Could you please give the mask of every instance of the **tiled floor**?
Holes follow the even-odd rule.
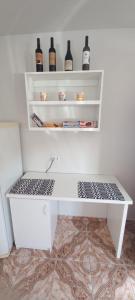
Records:
[[[115,252],[106,223],[104,219],[71,217],[59,217],[54,244],[52,252],[45,251],[21,249],[19,250],[13,249],[11,255],[7,258],[0,260],[0,300],[76,300],[135,300],[135,222],[127,222],[122,257],[119,261],[115,257]]]

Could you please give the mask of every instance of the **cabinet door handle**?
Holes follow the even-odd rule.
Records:
[[[46,215],[47,213],[47,208],[45,204],[43,207],[43,214]]]

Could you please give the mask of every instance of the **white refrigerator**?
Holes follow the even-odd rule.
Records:
[[[1,122],[0,125],[0,258],[4,257],[9,255],[13,244],[13,233],[12,226],[10,209],[9,202],[5,195],[7,191],[22,174],[22,164],[21,153],[20,140],[19,127],[17,123],[9,123]]]

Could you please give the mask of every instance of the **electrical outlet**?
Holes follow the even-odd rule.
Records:
[[[55,159],[56,161],[60,161],[60,155],[56,155]]]
[[[54,155],[55,161],[59,161],[60,160],[60,156],[59,155],[55,155],[55,157]]]
[[[50,160],[53,159],[56,161],[60,161],[60,155],[54,154],[53,153],[50,157]]]

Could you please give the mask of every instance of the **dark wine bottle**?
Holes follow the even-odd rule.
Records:
[[[36,71],[39,72],[43,72],[43,53],[40,47],[40,38],[37,38],[37,49],[35,50],[36,62]]]
[[[82,64],[82,70],[89,70],[90,68],[90,47],[88,45],[88,36],[86,36],[85,39],[85,45],[83,49],[83,53]]]
[[[56,71],[56,51],[54,47],[54,40],[52,36],[50,40],[51,44],[50,42],[49,57],[49,71]]]
[[[73,69],[73,60],[70,48],[70,40],[68,40],[67,43],[67,52],[65,58],[65,71],[72,71]]]

